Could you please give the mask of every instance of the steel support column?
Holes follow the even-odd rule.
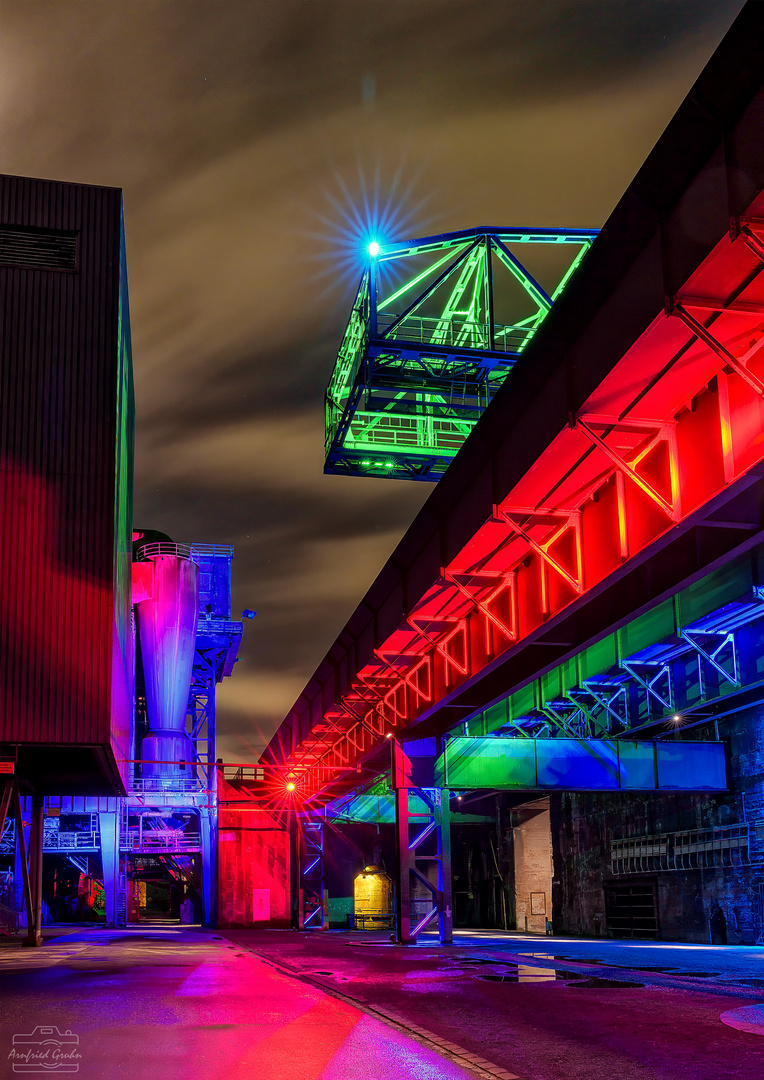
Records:
[[[416,941],[411,935],[410,892],[410,869],[413,861],[409,847],[409,816],[408,797],[409,789],[405,787],[396,787],[395,792],[396,907],[397,929],[397,940],[399,944],[412,944]]]
[[[41,931],[42,919],[43,838],[43,796],[35,793],[32,797],[32,810],[29,837],[29,895],[27,935],[23,945],[34,947],[41,946],[43,942]]]
[[[439,857],[438,868],[438,902],[439,910],[438,917],[439,939],[441,945],[452,944],[453,936],[452,891],[450,790],[440,788],[436,793],[436,824],[437,848]]]
[[[411,762],[399,741],[395,738],[392,742],[392,762],[391,777],[395,800],[396,912],[397,940],[399,944],[412,944],[415,940],[411,934],[410,885],[411,870],[414,864],[412,853],[409,844],[409,805],[408,800],[411,783]]]
[[[300,833],[297,808],[293,805],[289,810],[290,861],[289,867],[290,877],[290,925],[293,930],[303,930],[303,909],[300,873]]]
[[[300,848],[301,854],[300,875],[303,909],[303,928],[308,929],[325,929],[324,905],[323,846],[323,822],[304,819],[302,823]]]
[[[217,847],[217,814],[215,808],[211,806],[200,811],[200,834],[202,858],[202,925],[209,928],[217,928],[218,918],[218,870]]]
[[[19,872],[23,885],[23,897],[26,916],[26,924],[28,928],[34,926],[32,891],[29,872],[29,865],[27,857],[27,846],[19,792],[18,783],[15,779],[11,782],[12,786],[12,792],[11,796],[16,829],[17,857],[16,866]]]
[[[120,925],[119,912],[120,912],[119,895],[120,876],[119,871],[119,814],[115,812],[100,812],[98,816],[106,915],[106,925],[112,927]]]

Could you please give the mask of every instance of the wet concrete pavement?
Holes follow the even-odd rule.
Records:
[[[25,949],[10,943],[0,947],[0,1077],[43,1074],[18,1068],[35,1062],[52,1075],[76,1075],[79,1080],[190,1080],[379,1080],[384,1077],[405,1080],[468,1080],[471,1076],[450,1056],[336,997],[278,970],[270,963],[211,932],[191,928],[108,930],[100,928],[50,936],[41,949]]]
[[[324,987],[374,1014],[418,1031],[418,1036],[477,1056],[486,1076],[499,1069],[533,1080],[756,1080],[764,1076],[764,1030],[749,1022],[764,1012],[756,1007],[764,1001],[764,948],[696,946],[641,942],[591,941],[476,932],[456,935],[454,946],[441,948],[433,936],[422,936],[416,948],[391,946],[380,935],[252,930],[223,932],[233,944],[267,958],[316,987]],[[736,1015],[744,1021],[740,1027],[728,1026]]]

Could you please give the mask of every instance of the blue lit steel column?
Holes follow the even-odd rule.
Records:
[[[303,929],[324,929],[324,891],[323,868],[323,824],[319,821],[312,821],[305,817],[302,822],[300,875],[303,909]]]
[[[98,813],[104,891],[105,897],[106,925],[112,927],[119,925],[119,904],[118,900],[119,884],[119,813],[110,811]]]
[[[203,908],[202,921],[204,926],[216,929],[218,922],[218,820],[217,802],[218,774],[220,763],[208,768],[209,779],[208,806],[200,810],[200,834],[202,854],[202,898]]]
[[[286,811],[289,815],[290,839],[290,922],[293,930],[303,930],[303,891],[300,887],[299,868],[299,852],[300,848],[299,835],[299,822],[297,818],[297,809],[293,802],[292,806]]]
[[[28,916],[27,935],[22,945],[36,947],[41,946],[43,942],[41,931],[42,911],[43,844],[43,806],[44,800],[42,794],[34,794],[31,799],[32,807],[28,855],[30,899],[31,903],[28,908]]]
[[[436,791],[436,828],[438,860],[438,924],[440,945],[452,944],[453,937],[452,893],[450,792],[446,788]]]
[[[28,916],[27,893],[25,885],[25,875],[28,876],[28,864],[26,860],[26,853],[29,841],[29,826],[23,824],[23,820],[15,818],[15,809],[11,809],[14,817],[15,832],[14,867],[14,898],[16,909],[19,915],[19,928],[26,928],[28,924]],[[22,820],[22,825],[18,824],[18,820]]]
[[[409,843],[409,792],[411,785],[411,763],[399,740],[392,740],[392,780],[395,797],[396,900],[397,938],[399,944],[413,944],[415,940],[411,933],[410,895],[410,881],[413,858]]]
[[[16,840],[18,861],[16,865],[20,873],[20,879],[22,883],[22,891],[26,917],[25,925],[29,927],[33,925],[32,896],[24,825],[18,783],[14,780],[11,794],[16,830]]]

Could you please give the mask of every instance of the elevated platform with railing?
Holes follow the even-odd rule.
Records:
[[[326,472],[433,481],[439,479],[557,300],[597,234],[592,230],[472,229],[395,244],[371,246],[369,264],[360,283],[326,395]]]

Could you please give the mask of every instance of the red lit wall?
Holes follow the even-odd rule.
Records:
[[[252,809],[224,808],[219,811],[219,909],[218,924],[220,928],[253,927],[289,928],[290,924],[289,895],[289,835],[269,813]],[[236,797],[236,792],[221,779],[218,795],[221,802]]]
[[[129,743],[133,691],[130,616],[130,550],[132,519],[133,399],[121,191],[0,175],[0,226],[11,238],[0,260],[0,517],[0,746],[18,756],[18,771],[39,790],[56,794],[120,792]],[[61,237],[76,237],[76,259],[71,267],[56,267],[55,247]]]

